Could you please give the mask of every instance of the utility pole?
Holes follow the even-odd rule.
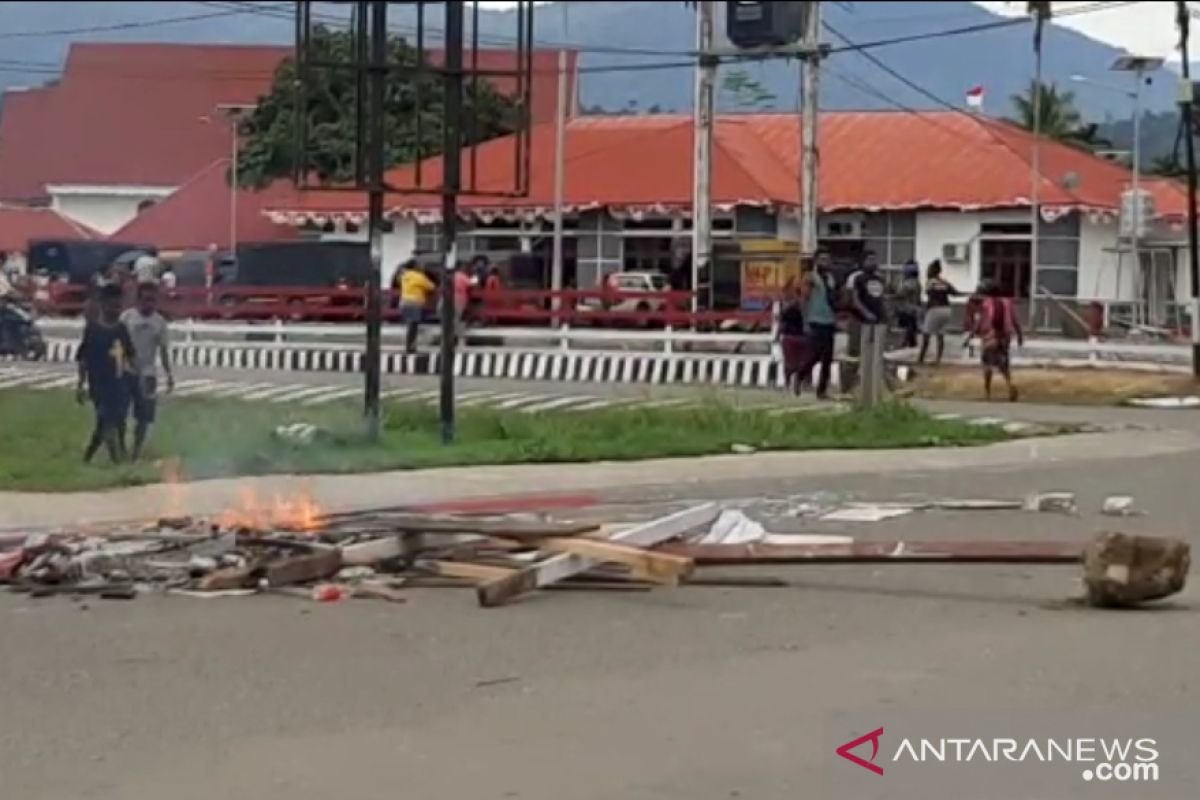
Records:
[[[806,52],[802,59],[803,102],[801,132],[800,221],[800,251],[802,259],[812,259],[818,247],[819,188],[818,183],[819,157],[818,126],[820,71],[820,2],[810,2],[805,28],[803,42]]]
[[[1037,301],[1039,289],[1039,247],[1041,216],[1040,203],[1041,180],[1041,143],[1043,84],[1043,48],[1045,24],[1052,18],[1052,7],[1050,2],[1027,2],[1027,10],[1034,18],[1035,25],[1033,43],[1035,59],[1035,74],[1033,86],[1033,134],[1031,166],[1031,204],[1030,213],[1031,227],[1029,309],[1029,327],[1032,332],[1037,327]],[[1019,286],[1015,294],[1019,296]]]
[[[441,288],[442,297],[440,387],[440,412],[442,440],[444,444],[452,443],[455,437],[454,400],[454,365],[457,333],[454,282],[458,264],[456,245],[458,196],[461,186],[461,153],[462,135],[464,35],[464,3],[460,0],[446,0],[445,47],[443,153],[444,172],[442,202],[443,249],[445,257]]]
[[[1200,378],[1200,243],[1198,239],[1197,197],[1197,169],[1195,147],[1194,93],[1190,73],[1189,43],[1190,33],[1190,10],[1186,0],[1177,0],[1176,6],[1180,40],[1180,50],[1182,62],[1181,121],[1184,130],[1185,162],[1187,171],[1188,201],[1187,217],[1191,292],[1191,325],[1193,374]]]
[[[556,293],[563,289],[564,260],[563,250],[564,227],[566,126],[568,114],[569,96],[568,55],[565,48],[558,51],[557,102],[555,140],[554,204],[551,290]],[[570,37],[569,2],[562,2],[563,41],[568,42]],[[561,305],[559,297],[555,293],[551,305],[552,310],[557,311]]]
[[[367,116],[369,120],[367,156],[369,250],[371,265],[367,286],[366,309],[366,335],[364,412],[369,440],[378,441],[381,430],[381,341],[382,307],[381,289],[382,277],[383,226],[385,126],[385,84],[387,76],[387,1],[375,0],[370,3],[370,59],[367,67],[369,82],[368,109]]]
[[[561,48],[558,53],[557,103],[555,141],[553,240],[551,287],[553,292],[552,309],[557,311],[560,305],[560,299],[558,294],[563,288],[564,258],[563,254],[564,216],[566,124],[568,99],[567,50]]]
[[[702,271],[710,265],[712,257],[712,207],[711,200],[712,154],[714,132],[715,80],[719,60],[712,52],[714,44],[714,0],[699,0],[696,10],[696,45],[698,60],[695,76],[694,113],[694,160],[691,265],[692,311],[699,311]]]

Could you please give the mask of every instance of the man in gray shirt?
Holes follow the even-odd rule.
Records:
[[[174,381],[170,362],[168,323],[158,311],[158,286],[154,283],[140,283],[137,292],[137,306],[122,313],[121,322],[128,330],[134,349],[133,363],[130,378],[130,394],[136,427],[132,458],[138,460],[150,426],[155,422],[157,394],[157,360],[161,360],[167,383],[167,392],[173,391]]]

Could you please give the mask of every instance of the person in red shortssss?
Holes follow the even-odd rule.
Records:
[[[986,399],[991,400],[993,372],[998,371],[1006,383],[1010,403],[1018,400],[1020,394],[1012,379],[1010,357],[1011,344],[1014,337],[1019,346],[1023,346],[1023,332],[1020,326],[1012,299],[1003,295],[996,281],[986,280],[980,284],[979,293],[981,300],[968,328],[967,340],[976,335],[981,339],[981,358],[985,395]]]

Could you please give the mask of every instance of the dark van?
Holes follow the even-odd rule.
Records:
[[[52,277],[63,276],[70,284],[87,285],[95,274],[104,270],[117,260],[132,262],[138,256],[146,254],[156,255],[156,248],[140,244],[103,241],[32,240],[27,255],[27,268],[31,275],[43,270]]]

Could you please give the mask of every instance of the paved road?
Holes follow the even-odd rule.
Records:
[[[1086,710],[1196,715],[1200,654],[1196,639],[1200,592],[1194,587],[1156,613],[1089,612],[1061,602],[1078,591],[1074,570],[1062,567],[843,567],[770,569],[791,582],[779,589],[677,589],[643,594],[551,593],[505,609],[483,611],[467,591],[414,591],[403,607],[360,602],[325,605],[281,598],[210,600],[147,598],[131,603],[36,601],[0,594],[0,781],[13,800],[185,800],[218,797],[294,800],[341,798],[657,800],[846,800],[824,783],[845,765],[827,747],[825,727],[839,709],[875,711],[973,709],[972,715],[1053,713],[1068,719]],[[1077,491],[1081,516],[994,512],[917,514],[868,526],[793,525],[870,537],[1080,537],[1110,527],[1181,535],[1198,547],[1200,444],[1194,416],[1185,413],[1062,411],[1019,406],[1015,413],[1053,414],[1150,428],[1028,446],[1023,458],[999,458],[969,451],[830,459],[828,471],[811,461],[803,471],[764,467],[713,482],[702,467],[691,477],[662,474],[656,484],[631,468],[629,485],[604,492],[610,507],[669,506],[699,498],[741,499],[738,504],[782,522],[790,504],[818,492],[866,500],[911,496],[1020,497],[1033,490]],[[1176,772],[1153,787],[1123,787],[1126,798],[1182,800],[1195,792]],[[1146,516],[1114,521],[1096,513],[1104,495],[1132,493]],[[929,793],[929,800],[1014,800],[1013,786],[987,784],[970,795]],[[1081,784],[1053,800],[1106,797],[1096,785]]]

